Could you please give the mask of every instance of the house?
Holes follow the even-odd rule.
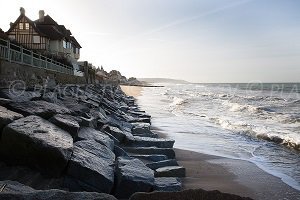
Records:
[[[60,25],[55,21],[48,15],[45,16],[45,12],[43,10],[39,11],[39,18],[34,21],[30,20],[25,14],[25,9],[20,7],[20,15],[14,23],[11,23],[10,29],[6,33],[10,39],[20,44],[26,48],[39,52],[46,55],[51,55],[60,58],[65,58],[74,65],[76,65],[76,61],[80,58],[80,52],[81,46],[72,34],[64,25]]]
[[[0,27],[0,39],[8,39],[8,37],[2,29]]]
[[[89,61],[80,61],[79,63],[78,61],[79,68],[79,72],[81,72],[83,77],[85,78],[87,84],[94,84],[95,82],[95,78],[96,70],[94,66],[90,63],[87,62]]]
[[[108,79],[107,72],[103,69],[102,65],[100,70],[99,66],[96,70],[95,79],[96,83],[103,83]]]

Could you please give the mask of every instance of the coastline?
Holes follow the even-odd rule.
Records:
[[[177,159],[178,163],[186,168],[186,178],[182,178],[183,185],[183,189],[195,189],[199,188],[207,190],[218,190],[222,192],[230,193],[255,199],[296,199],[300,198],[300,192],[286,184],[281,179],[274,176],[263,170],[253,163],[249,161],[228,158],[206,154],[180,149],[175,149]],[[127,95],[137,97],[142,93],[142,87],[121,86],[122,89]],[[167,138],[170,136],[166,133],[164,133],[157,127],[152,127],[152,130],[158,134],[163,138]]]

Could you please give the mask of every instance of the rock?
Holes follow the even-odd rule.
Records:
[[[132,154],[128,154],[132,157],[133,157],[143,160],[155,162],[166,160],[168,159],[166,155],[152,154],[154,155],[148,155]]]
[[[42,96],[40,95],[42,94],[38,91],[33,91],[23,90],[23,88],[19,89],[15,88],[11,88],[9,89],[4,89],[0,90],[0,96],[1,98],[10,99],[14,102],[18,102],[29,101],[34,98]]]
[[[69,109],[72,115],[79,116],[83,115],[84,113],[88,113],[89,111],[89,107],[83,104],[79,104],[77,100],[71,97],[64,97],[62,101],[63,105]]]
[[[104,145],[93,140],[81,140],[83,141],[78,141],[74,143],[74,146],[78,147],[85,150],[86,151],[93,154],[98,157],[106,161],[108,165],[112,166],[113,164],[114,166],[115,159],[115,155],[109,148]]]
[[[74,117],[70,115],[66,115],[58,114],[49,119],[50,122],[56,125],[62,129],[70,133],[74,140],[75,139],[76,139],[78,135],[78,132],[80,127],[78,122],[75,117]]]
[[[73,154],[70,160],[68,165],[67,174],[71,179],[66,179],[65,186],[69,188],[72,191],[79,191],[83,190],[88,191],[94,191],[99,192],[110,193],[112,189],[114,182],[114,171],[113,169],[106,160],[91,153],[85,150],[78,146],[74,146]]]
[[[109,149],[113,151],[114,149],[114,142],[110,137],[103,133],[92,128],[88,127],[81,127],[78,134],[78,139],[81,140],[93,140],[99,143],[104,145],[109,148]]]
[[[112,135],[109,133],[105,131],[102,132],[106,135],[110,137],[109,138],[113,140],[115,145],[119,145],[120,143],[120,141]]]
[[[36,191],[32,188],[28,186],[27,186],[15,181],[5,180],[7,181],[0,181],[0,189],[1,187],[0,196],[0,200],[1,198],[1,194],[4,193],[27,193]]]
[[[152,126],[148,123],[132,123],[133,127],[132,128],[132,133],[135,134],[144,134],[142,133],[146,132],[150,131],[150,126]]]
[[[120,143],[124,141],[126,137],[126,135],[118,128],[113,126],[105,125],[104,125],[103,129],[109,133],[117,139],[118,139],[118,140]]]
[[[81,116],[79,117],[81,122],[80,121],[80,126],[90,127],[92,128],[96,128],[97,126],[97,119],[93,118],[95,117],[89,116],[85,117]]]
[[[185,168],[181,166],[165,166],[167,167],[162,167],[155,170],[155,177],[185,177]]]
[[[44,173],[51,176],[59,176],[66,166],[68,161],[71,157],[73,145],[73,139],[70,134],[61,129],[49,122],[37,116],[29,116],[17,120],[7,125],[3,130],[1,144],[1,150],[5,158],[9,163],[25,165],[35,168]]]
[[[180,191],[182,189],[182,185],[180,180],[178,178],[168,177],[158,177],[160,178],[155,178],[154,185],[153,191]]]
[[[166,155],[168,159],[174,159],[175,157],[175,153],[173,149],[174,148],[166,148],[148,147],[124,147],[124,149],[126,152],[138,154],[150,155],[155,154]]]
[[[181,200],[253,200],[253,199],[246,197],[241,197],[236,195],[224,193],[222,193],[218,191],[206,191],[201,189],[198,189],[194,190],[188,190],[176,192],[162,192],[142,193],[135,193],[135,194],[131,196],[130,200]]]
[[[148,123],[133,123],[132,132],[133,135],[143,137],[147,137],[158,138],[158,134],[153,133],[150,129],[150,124]]]
[[[114,114],[112,114],[108,117],[108,121],[109,125],[116,127],[117,127],[122,130],[124,131],[125,129],[127,132],[131,132],[131,130],[133,126],[132,124],[125,121],[119,118]]]
[[[120,147],[116,145],[114,147],[114,152],[116,157],[131,157],[124,151],[125,150]]]
[[[0,106],[0,137],[1,135],[2,129],[8,124],[14,121],[15,120],[23,117],[24,116],[20,114],[9,110],[4,107]]]
[[[119,143],[123,143],[127,138],[130,139],[134,139],[132,134],[129,132],[120,130],[119,128],[113,126],[105,125],[104,124],[103,130],[104,130],[113,136],[117,139],[118,139]]]
[[[176,160],[174,159],[169,159],[171,160],[166,160],[150,163],[146,164],[146,166],[153,170],[157,170],[156,169],[168,166],[178,166],[178,164]]]
[[[134,139],[127,139],[126,144],[127,146],[136,147],[150,147],[167,148],[173,148],[173,146],[175,142],[174,140],[166,139],[151,138],[145,137],[134,136]]]
[[[62,189],[64,177],[47,177],[43,175],[38,171],[34,169],[30,169],[29,167],[17,165],[13,165],[5,164],[4,162],[0,162],[0,180],[12,180],[17,181],[25,185],[33,188],[42,190],[43,189],[55,188],[56,189]],[[1,181],[0,183],[0,189],[1,187]]]
[[[6,105],[13,102],[12,101],[12,100],[4,98],[0,98],[0,106],[2,106]]]
[[[108,194],[104,194],[93,192],[69,192],[55,189],[49,190],[37,190],[14,181],[0,181],[0,199],[15,200],[33,200],[31,199],[38,200],[59,200],[63,199],[74,200],[83,200],[81,199],[88,200],[117,200],[116,198]]]
[[[120,156],[117,160],[116,172],[116,178],[115,189],[114,193],[116,197],[120,199],[125,198],[123,199],[128,198],[134,193],[140,191],[147,192],[151,191],[154,183],[154,172],[149,168],[144,165],[143,162],[137,159],[121,157]]]
[[[46,119],[48,119],[52,117],[53,115],[58,114],[69,114],[70,112],[68,108],[44,101],[26,101],[28,102],[23,102],[13,103],[9,104],[9,108],[12,110],[22,114],[25,116],[33,115],[37,115]]]
[[[143,123],[151,123],[151,118],[140,118],[136,117],[138,118],[131,118],[127,121],[130,123],[138,123],[136,122]]]

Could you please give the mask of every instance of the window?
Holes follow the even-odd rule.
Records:
[[[78,48],[76,48],[76,54],[79,54],[80,53],[80,49]]]
[[[19,23],[19,29],[23,30],[24,28],[23,23]]]
[[[65,48],[67,48],[67,44],[65,40],[63,40],[63,48],[67,49]]]
[[[71,43],[69,42],[67,42],[67,48],[70,49],[71,49]]]
[[[9,39],[14,40],[16,39],[16,36],[14,35],[9,35],[9,37],[8,35]]]
[[[29,30],[29,23],[25,23],[25,29],[28,30]]]
[[[38,44],[36,43],[40,43],[40,36],[33,36],[33,43]]]

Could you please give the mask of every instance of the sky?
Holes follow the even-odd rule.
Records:
[[[24,7],[29,18],[33,20],[37,20],[39,10],[43,10],[59,23],[64,25],[69,29],[82,46],[80,60],[88,61],[96,66],[102,66],[108,71],[114,69],[118,70],[127,77],[175,78],[195,82],[300,82],[300,0],[294,0],[86,0],[82,1],[76,0],[0,0],[0,5],[6,5],[0,11],[0,27],[6,32],[9,28],[9,23],[15,21],[19,15],[19,8]]]

